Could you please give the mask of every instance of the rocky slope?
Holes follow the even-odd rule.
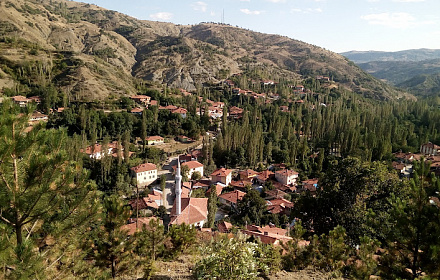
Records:
[[[2,0],[0,4],[0,54],[1,61],[0,86],[10,88],[40,86],[45,83],[54,82],[74,100],[88,100],[114,98],[123,94],[131,94],[136,92],[135,84],[141,80],[153,81],[160,84],[165,83],[172,87],[180,87],[191,90],[206,82],[217,82],[232,74],[239,73],[246,69],[257,68],[264,69],[264,74],[266,79],[300,81],[306,78],[318,75],[330,76],[338,85],[363,95],[379,99],[391,99],[405,97],[409,95],[377,80],[340,55],[309,44],[281,36],[264,34],[225,25],[205,23],[192,26],[183,26],[166,23],[138,20],[122,14],[92,5],[70,1],[58,0]],[[36,69],[37,82],[24,79],[23,70],[30,65]]]

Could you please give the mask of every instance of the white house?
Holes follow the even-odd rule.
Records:
[[[197,161],[189,161],[182,163],[182,166],[186,166],[189,168],[188,177],[189,178],[191,178],[193,173],[196,172],[200,172],[200,175],[203,176],[204,168],[203,164]]]
[[[230,184],[232,180],[232,170],[230,169],[229,169],[222,168],[218,169],[211,174],[211,181],[214,182],[220,182],[226,185],[226,186]]]
[[[430,142],[423,144],[420,148],[420,152],[423,154],[433,155],[437,155],[440,154],[440,146],[434,144]]]
[[[157,179],[157,168],[155,164],[149,163],[145,163],[131,168],[133,176],[135,177],[139,186],[143,186],[151,184],[151,183]]]
[[[285,185],[296,184],[296,180],[298,177],[298,173],[292,170],[287,169],[283,169],[275,172],[275,179],[279,182]]]

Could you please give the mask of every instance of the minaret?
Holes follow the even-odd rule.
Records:
[[[178,164],[176,170],[175,181],[175,192],[176,196],[175,200],[176,204],[176,214],[177,216],[181,214],[181,191],[182,193],[181,186],[182,179],[180,167],[180,161],[178,157]]]

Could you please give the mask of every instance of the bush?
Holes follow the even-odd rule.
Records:
[[[258,244],[246,242],[244,236],[240,236],[237,238],[224,238],[218,241],[214,241],[208,246],[202,249],[203,258],[196,264],[194,275],[197,279],[222,279],[226,280],[231,279],[243,280],[250,279],[254,279],[257,277],[259,268],[267,272],[268,268],[266,265],[259,262],[255,255],[257,251]]]

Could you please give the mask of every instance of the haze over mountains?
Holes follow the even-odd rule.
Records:
[[[216,83],[247,68],[264,69],[262,79],[301,81],[308,78],[314,78],[318,75],[328,76],[339,86],[366,96],[378,99],[393,99],[410,95],[373,78],[342,56],[319,47],[278,35],[269,35],[221,24],[205,23],[192,26],[183,26],[166,23],[140,20],[92,5],[70,1],[58,0],[8,0],[0,3],[0,31],[3,36],[0,52],[1,57],[0,88],[10,88],[23,86],[24,81],[17,83],[22,77],[14,77],[8,69],[26,69],[26,65],[32,67],[41,67],[41,77],[32,78],[52,80],[75,100],[91,100],[136,93],[136,84],[144,80],[193,91],[203,83]],[[57,72],[49,73],[55,63]]]
[[[430,49],[419,49],[415,50],[407,50],[395,52],[388,52],[370,51],[360,52],[354,51],[342,53],[344,56],[358,64],[362,69],[379,79],[380,79],[409,92],[417,96],[427,96],[438,95],[440,92],[440,50]]]

